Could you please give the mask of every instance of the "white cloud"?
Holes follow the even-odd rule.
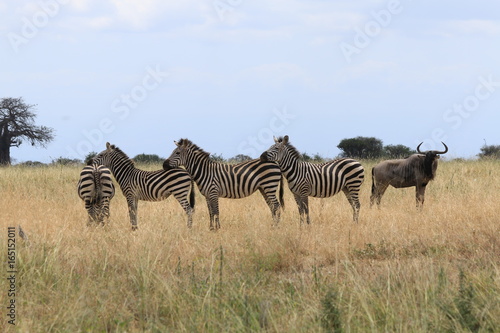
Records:
[[[63,25],[73,27],[80,30],[91,29],[97,30],[115,28],[136,31],[145,31],[153,27],[173,21],[180,22],[182,17],[182,21],[191,23],[195,19],[200,20],[206,16],[208,4],[207,3],[194,0],[170,1],[154,0],[144,0],[140,1],[134,0],[75,0],[68,3],[70,11],[65,13],[64,17],[67,22]]]
[[[445,30],[449,31],[456,34],[478,34],[490,36],[493,35],[500,35],[500,21],[490,20],[480,20],[473,19],[469,20],[454,20],[445,22],[444,25]]]
[[[293,63],[270,63],[248,68],[240,73],[240,80],[252,79],[269,86],[275,87],[279,87],[285,84],[293,83],[310,84],[311,82],[308,73],[298,65]]]

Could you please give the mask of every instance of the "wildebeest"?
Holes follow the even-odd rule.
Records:
[[[442,142],[445,148],[444,152],[432,150],[424,152],[420,151],[421,142],[417,148],[417,153],[410,156],[404,159],[387,160],[379,163],[372,168],[372,188],[370,200],[371,207],[375,201],[379,207],[382,196],[389,185],[397,188],[402,188],[416,186],[416,202],[417,208],[423,207],[426,184],[435,178],[438,163],[439,155],[444,154],[448,152],[448,147]]]

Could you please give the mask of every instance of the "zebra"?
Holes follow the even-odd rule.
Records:
[[[182,139],[178,142],[174,141],[176,147],[169,158],[162,164],[165,170],[183,165],[192,176],[202,194],[206,198],[210,217],[210,230],[220,229],[218,197],[235,199],[247,197],[259,189],[271,211],[274,224],[278,225],[280,218],[280,209],[284,207],[283,198],[282,174],[277,164],[270,162],[262,162],[256,159],[232,165],[220,163],[211,159],[209,154],[187,139]],[[279,201],[275,198],[279,186]]]
[[[310,222],[308,200],[308,196],[321,198],[330,197],[342,190],[353,209],[353,221],[358,222],[360,206],[359,197],[359,191],[364,179],[364,168],[360,163],[352,159],[344,158],[318,164],[300,161],[301,155],[295,147],[290,144],[288,136],[278,138],[274,138],[275,143],[266,151],[260,157],[262,161],[276,161],[280,167],[288,183],[290,189],[293,194],[298,206],[300,217],[300,225],[304,223],[304,214],[308,225]]]
[[[119,148],[107,142],[106,149],[92,159],[93,163],[105,165],[110,169],[126,198],[128,206],[130,221],[133,230],[137,230],[137,209],[139,200],[148,201],[160,201],[166,199],[171,195],[173,195],[187,214],[188,218],[187,224],[188,228],[192,228],[192,215],[194,211],[195,202],[194,191],[194,184],[189,173],[181,169],[147,171],[136,168],[133,161]]]
[[[104,226],[104,221],[109,219],[110,214],[109,209],[110,201],[114,196],[115,190],[110,170],[106,167],[102,165],[90,164],[81,169],[80,176],[77,186],[77,191],[80,198],[84,201],[86,209],[88,213],[89,219],[87,224],[90,225],[95,222]]]

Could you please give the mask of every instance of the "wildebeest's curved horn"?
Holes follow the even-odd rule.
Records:
[[[445,150],[440,152],[441,151],[436,151],[436,154],[444,154],[448,152],[448,148],[444,142],[442,142],[443,146],[444,144]]]
[[[419,150],[421,149],[419,149],[423,142],[421,142],[417,147],[417,152],[421,154],[425,154]]]

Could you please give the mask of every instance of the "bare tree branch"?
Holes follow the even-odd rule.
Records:
[[[44,147],[54,139],[54,130],[46,126],[37,126],[34,124],[36,116],[35,111],[36,105],[26,104],[21,97],[17,98],[4,98],[0,100],[0,164],[10,164],[10,147],[18,147],[25,141],[30,142],[32,146],[39,146]]]

